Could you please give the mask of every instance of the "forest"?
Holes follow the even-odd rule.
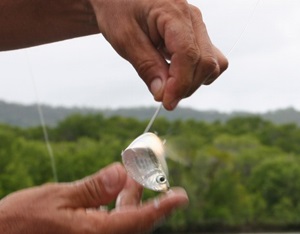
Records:
[[[167,159],[169,170],[169,179],[171,186],[182,186],[187,190],[190,200],[190,204],[186,209],[175,212],[156,232],[202,232],[249,231],[300,230],[300,127],[294,123],[278,125],[256,116],[230,118],[225,122],[216,121],[212,123],[193,120],[179,120],[171,121],[164,118],[157,118],[151,130],[166,141]],[[130,142],[143,132],[148,122],[119,116],[105,117],[100,114],[90,114],[86,115],[74,114],[61,121],[54,127],[48,127],[48,134],[53,149],[59,182],[72,181],[86,176],[115,161],[121,161],[121,151],[127,147]],[[51,166],[51,162],[44,139],[42,127],[21,128],[4,124],[0,124],[0,199],[14,191],[24,188],[43,184],[54,180]],[[145,189],[143,200],[158,195]]]

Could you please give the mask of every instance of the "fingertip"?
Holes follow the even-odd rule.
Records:
[[[169,111],[171,111],[175,109],[178,105],[181,100],[184,96],[186,92],[185,90],[187,89],[184,85],[177,81],[179,80],[174,77],[169,77],[166,83],[166,85],[164,89],[163,102],[164,108]]]
[[[164,86],[162,78],[158,77],[153,79],[150,85],[150,90],[153,96],[156,101],[161,101],[163,94],[163,86]]]
[[[126,206],[121,209],[117,209],[113,212],[110,213],[110,221],[114,224],[113,228],[117,234],[119,230],[128,230],[128,233],[139,232],[147,230],[152,230],[156,228],[162,222],[176,209],[186,207],[188,203],[188,197],[186,191],[182,188],[172,188],[167,192],[160,195],[160,196],[138,206]]]
[[[174,188],[170,188],[166,194],[169,199],[174,199],[174,205],[175,203],[177,207],[186,207],[188,205],[189,201],[188,195],[185,189],[184,189],[180,187],[172,187]]]
[[[175,109],[178,105],[181,99],[179,98],[180,99],[176,99],[174,100],[169,102],[165,101],[163,101],[163,105],[166,110],[171,111]]]
[[[174,209],[187,207],[189,200],[188,196],[186,192],[183,188],[177,187],[176,188],[172,188],[170,189],[164,194],[159,198],[154,199],[152,202],[154,209],[163,211],[164,215],[171,213],[175,210]]]
[[[171,109],[174,110],[178,105],[181,99],[179,98],[174,100],[170,103],[170,105]]]
[[[160,224],[162,220],[165,220],[165,218],[171,215],[175,210],[185,208],[188,206],[189,201],[188,196],[185,190],[182,188],[176,187],[178,188],[172,188],[165,193],[160,197],[156,198],[155,199],[151,201],[150,206],[151,208],[147,211],[149,212],[148,217],[152,216],[152,218],[149,218],[149,223],[152,228],[152,229],[157,227],[157,224]]]

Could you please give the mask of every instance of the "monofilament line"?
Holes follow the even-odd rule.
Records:
[[[58,178],[57,173],[55,159],[51,144],[50,143],[50,142],[46,125],[41,105],[39,100],[39,96],[35,81],[35,80],[31,65],[27,51],[25,51],[26,56],[29,70],[30,75],[33,85],[36,101],[36,105],[40,121],[42,129],[45,142],[48,153],[50,158],[52,171],[53,175],[53,178],[55,182],[58,182]]]
[[[250,24],[251,20],[252,20],[256,10],[260,2],[260,0],[257,0],[253,8],[252,9],[250,14],[239,36],[231,48],[226,55],[227,56],[229,56],[235,48],[244,35],[247,29]],[[160,111],[163,105],[161,103],[156,110],[150,121],[147,126],[144,132],[144,133],[148,132],[153,124],[153,123]]]
[[[260,0],[257,0],[249,15],[248,19],[246,21],[245,25],[243,27],[241,32],[239,36],[231,48],[226,55],[228,57],[232,52],[235,48],[244,35],[252,20],[255,12],[260,2]]]
[[[158,115],[163,105],[162,102],[157,108],[154,114],[150,120],[145,130],[144,129],[144,133],[148,132],[153,124],[154,121]]]

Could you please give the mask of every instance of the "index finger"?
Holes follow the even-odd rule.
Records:
[[[131,178],[128,176],[127,175],[127,179],[123,189],[122,190],[119,194],[116,201],[116,207],[118,208],[126,206],[131,206],[138,205],[141,203],[141,199],[143,191],[143,187]]]
[[[188,93],[193,82],[195,70],[200,59],[200,50],[198,46],[193,26],[192,18],[189,5],[185,0],[177,1],[178,7],[167,15],[161,15],[161,19],[159,20],[157,26],[160,34],[164,40],[166,49],[170,55],[169,77],[168,77],[164,92],[163,101],[165,108],[170,110],[175,108],[180,99],[184,98]]]
[[[184,189],[180,188],[174,188],[162,196],[143,205],[138,207],[127,207],[123,209],[119,209],[109,214],[105,223],[111,232],[112,233],[143,233],[153,229],[159,223],[172,213],[171,212],[180,207],[188,205],[188,197]]]

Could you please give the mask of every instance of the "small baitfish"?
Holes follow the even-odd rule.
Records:
[[[161,192],[169,190],[169,183],[167,178],[168,174],[168,170],[165,158],[165,152],[164,145],[160,138],[155,134],[150,132],[146,132],[135,139],[122,153],[122,160],[125,167],[128,173],[132,178],[143,186],[147,188],[152,190]]]

